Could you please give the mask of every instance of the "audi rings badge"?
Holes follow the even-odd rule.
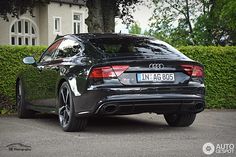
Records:
[[[164,68],[164,64],[160,63],[151,63],[150,65],[149,63],[149,68],[152,69],[163,69]]]

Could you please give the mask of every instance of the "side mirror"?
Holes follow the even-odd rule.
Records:
[[[24,65],[25,64],[32,65],[36,64],[36,62],[34,58],[35,57],[29,56],[31,57],[25,57],[23,60]]]

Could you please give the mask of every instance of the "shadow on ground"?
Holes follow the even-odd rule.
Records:
[[[153,115],[152,117],[158,116],[154,119],[143,118],[143,114],[140,118],[137,114],[137,116],[117,116],[97,117],[93,117],[89,118],[88,125],[85,131],[83,132],[90,133],[96,133],[107,134],[111,133],[112,134],[116,133],[118,134],[123,133],[144,132],[168,132],[175,131],[173,132],[185,130],[186,131],[192,131],[197,128],[192,127],[184,128],[177,128],[169,127],[161,118],[161,116]],[[29,119],[35,123],[40,123],[40,125],[45,125],[50,126],[54,131],[56,128],[59,132],[61,129],[59,126],[58,118],[56,115],[44,114],[37,114],[33,119]]]

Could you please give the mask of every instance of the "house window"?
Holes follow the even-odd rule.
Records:
[[[22,33],[22,31],[21,27],[22,21],[18,21],[18,33]]]
[[[25,38],[25,45],[29,45],[29,38]]]
[[[27,21],[25,21],[25,33],[28,34],[29,32],[29,22]]]
[[[73,16],[73,33],[76,34],[81,33],[82,23],[82,14],[78,13],[74,13]]]
[[[18,45],[22,45],[22,37],[19,37],[18,40]]]
[[[15,21],[12,25],[10,29],[10,44],[13,45],[36,45],[38,41],[38,38],[36,34],[36,28],[34,24],[29,20],[24,18]]]
[[[54,18],[53,22],[54,20],[54,32],[53,30],[54,34],[61,34],[61,18],[59,17],[54,17],[53,20]]]

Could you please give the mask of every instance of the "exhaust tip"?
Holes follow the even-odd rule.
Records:
[[[106,114],[110,114],[114,113],[118,110],[118,106],[116,105],[108,105],[103,108],[103,112]]]

